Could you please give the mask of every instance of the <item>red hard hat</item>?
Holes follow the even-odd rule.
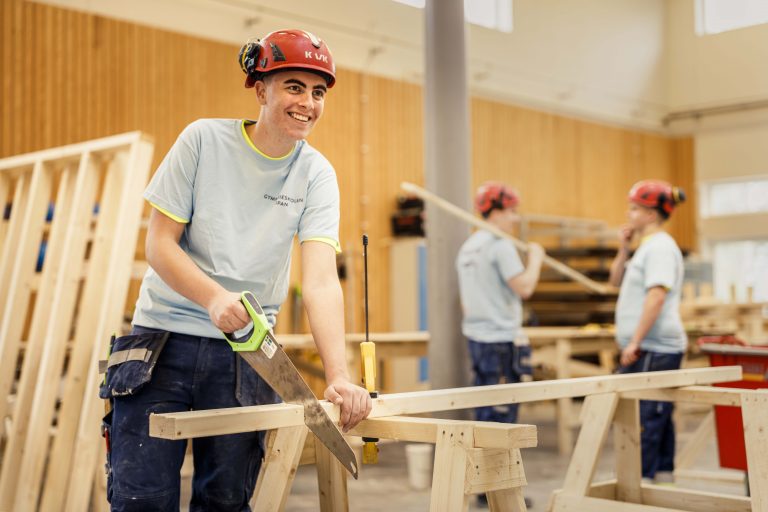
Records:
[[[478,188],[475,198],[475,206],[478,212],[487,217],[494,208],[499,209],[503,209],[516,207],[519,203],[519,194],[515,189],[498,182],[486,182]]]
[[[256,81],[262,78],[267,74],[276,71],[293,69],[304,70],[318,73],[324,77],[330,89],[335,83],[335,67],[331,53],[326,43],[311,33],[303,30],[280,30],[269,33],[262,39],[250,39],[241,49],[237,59],[241,68],[246,75],[245,87],[253,87]]]
[[[643,180],[636,183],[631,189],[629,193],[629,200],[639,205],[649,208],[657,210],[665,219],[669,217],[676,205],[683,202],[686,198],[684,193],[679,187],[674,187],[666,182],[658,180]]]

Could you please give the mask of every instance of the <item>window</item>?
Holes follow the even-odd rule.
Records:
[[[488,28],[504,32],[512,32],[512,0],[464,0],[465,12],[465,18],[467,22]],[[394,0],[397,2],[419,8],[425,8],[425,0]]]
[[[704,199],[701,203],[701,218],[708,218],[720,216],[761,213],[768,212],[768,177],[756,179],[742,179],[704,183]]]
[[[701,35],[714,34],[722,32],[760,24],[768,23],[768,3],[764,0],[696,0],[696,19],[697,33]]]
[[[716,297],[727,302],[731,300],[731,287],[733,287],[738,303],[748,300],[748,289],[752,289],[752,300],[756,302],[763,302],[768,301],[768,240],[754,240],[752,241],[725,241],[715,243],[713,252],[714,288]]]

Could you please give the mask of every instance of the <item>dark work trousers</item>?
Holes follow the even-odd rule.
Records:
[[[474,384],[479,386],[499,384],[503,376],[506,383],[517,383],[524,379],[525,374],[530,376],[532,372],[530,359],[531,351],[529,345],[517,346],[512,342],[480,342],[469,339],[469,350],[475,377]],[[518,404],[508,404],[494,407],[480,407],[475,409],[475,416],[477,421],[487,421],[507,423],[517,423]]]
[[[653,479],[658,471],[670,472],[674,471],[675,441],[675,430],[672,418],[674,404],[670,402],[652,401],[642,400],[639,405],[640,411],[642,458],[642,477]],[[634,364],[619,368],[618,373],[632,373],[652,371],[675,370],[681,367],[683,353],[664,353],[644,351]]]
[[[134,395],[114,398],[111,422],[111,450],[108,456],[108,496],[113,511],[178,511],[180,507],[180,472],[187,446],[186,440],[173,441],[149,437],[149,414],[231,407],[275,402],[277,398],[273,391],[241,358],[237,357],[225,340],[171,333],[160,355],[151,380]],[[251,511],[249,504],[263,457],[264,432],[250,432],[238,434],[193,439],[194,476],[190,512]],[[136,326],[132,334],[157,331]]]

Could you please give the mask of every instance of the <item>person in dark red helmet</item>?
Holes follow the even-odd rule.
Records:
[[[332,55],[325,42],[303,30],[280,30],[244,45],[237,58],[260,109],[259,119],[199,119],[185,128],[158,168],[143,196],[152,206],[146,241],[146,254],[150,267],[143,279],[130,335],[112,340],[111,354],[129,354],[126,358],[111,358],[101,396],[113,402],[112,413],[105,418],[104,429],[110,440],[108,497],[114,511],[179,511],[180,470],[186,450],[186,441],[170,441],[149,437],[149,414],[275,403],[276,394],[242,358],[237,357],[221,334],[245,328],[250,319],[240,300],[240,291],[253,291],[272,325],[287,293],[293,238],[301,243],[302,288],[310,326],[323,363],[327,384],[325,398],[341,406],[340,426],[347,432],[371,412],[370,394],[349,381],[345,353],[342,295],[335,264],[339,243],[339,192],[334,167],[305,140],[323,113],[326,95],[336,82]],[[264,432],[200,438],[193,441],[194,471],[189,511],[247,511],[264,452]]]
[[[530,242],[526,267],[523,263],[513,243],[486,230],[478,230],[461,246],[456,262],[463,315],[462,332],[467,338],[474,376],[474,385],[479,386],[532,380],[531,353],[529,341],[522,330],[522,300],[531,297],[538,282],[545,252],[539,244]],[[499,182],[485,182],[477,191],[475,198],[475,209],[485,220],[503,231],[511,234],[519,220],[517,209],[521,198],[516,190]],[[480,407],[475,409],[475,420],[511,423],[517,423],[518,404],[507,404],[493,407]],[[486,495],[482,493],[477,497],[481,505],[487,503]],[[525,497],[526,506],[531,507],[531,501]]]
[[[616,309],[616,336],[621,352],[619,373],[628,373],[679,369],[688,342],[679,313],[683,274],[683,260],[681,252],[673,238],[664,229],[664,223],[670,216],[677,205],[685,200],[685,195],[680,189],[662,181],[644,180],[635,184],[629,193],[628,223],[620,230],[620,247],[611,267],[610,282],[615,286],[621,286]],[[640,407],[643,478],[661,483],[671,482],[674,468],[675,434],[672,420],[673,404],[668,402],[640,401]],[[633,239],[639,239],[639,246],[630,259],[630,250]]]
[[[522,301],[532,295],[538,281],[545,251],[539,244],[529,243],[528,264],[524,265],[513,243],[486,230],[477,230],[461,247],[456,261],[463,314],[462,332],[467,337],[476,385],[499,384],[504,378],[506,382],[517,382],[531,377],[530,346],[522,330]],[[475,208],[485,220],[500,229],[511,234],[519,220],[517,210],[519,196],[516,190],[501,183],[486,182],[477,190]],[[517,421],[517,403],[503,406],[476,408],[476,420],[513,423]]]

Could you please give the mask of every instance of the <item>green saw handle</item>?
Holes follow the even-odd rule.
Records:
[[[248,352],[258,350],[270,330],[270,326],[266,316],[254,295],[248,291],[244,291],[241,295],[241,300],[246,310],[253,321],[253,326],[248,333],[238,338],[234,338],[234,333],[224,333],[225,338],[235,352]]]

